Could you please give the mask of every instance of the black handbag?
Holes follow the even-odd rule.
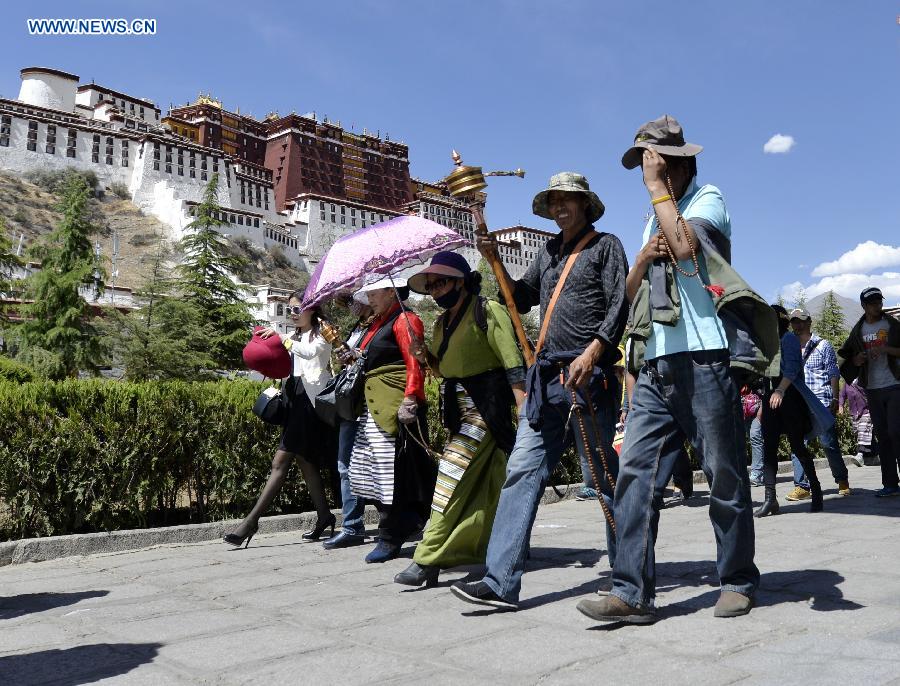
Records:
[[[263,421],[267,423],[279,426],[284,426],[287,415],[287,405],[282,391],[277,385],[273,385],[262,391],[253,405],[252,412]]]
[[[357,419],[362,412],[364,403],[365,358],[362,356],[346,367],[333,377],[326,386],[315,398],[315,411],[321,419],[332,426],[336,426],[340,420],[352,421]]]

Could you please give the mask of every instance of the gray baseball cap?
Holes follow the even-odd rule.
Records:
[[[633,146],[622,156],[622,164],[627,169],[632,169],[641,165],[644,149],[652,149],[663,155],[678,157],[694,157],[704,149],[699,145],[685,142],[682,127],[676,119],[666,114],[641,126],[636,133]]]

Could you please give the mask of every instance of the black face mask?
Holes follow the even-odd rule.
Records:
[[[447,310],[457,304],[462,294],[462,289],[453,289],[442,295],[434,297],[436,304],[443,309]]]

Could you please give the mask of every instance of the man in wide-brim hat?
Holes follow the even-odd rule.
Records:
[[[539,192],[533,200],[533,214],[555,221],[561,233],[547,242],[521,279],[514,281],[504,272],[519,312],[524,313],[539,305],[543,324],[535,362],[526,376],[527,401],[520,410],[516,440],[507,464],[507,476],[500,497],[486,558],[486,573],[483,579],[472,583],[457,582],[450,590],[467,602],[509,609],[517,607],[531,526],[548,477],[559,461],[565,447],[574,439],[580,453],[592,461],[607,510],[612,511],[612,490],[617,468],[616,454],[612,447],[619,382],[613,371],[627,316],[624,282],[628,267],[621,241],[614,235],[595,231],[592,224],[602,216],[605,208],[582,174],[563,172],[552,177],[547,188]],[[496,259],[497,244],[492,236],[479,237],[477,247],[484,257]],[[546,314],[556,287],[570,258],[574,260],[549,319]],[[608,527],[606,540],[611,560],[615,553],[615,535]],[[610,471],[608,480],[599,452],[602,448]],[[573,392],[581,409],[572,414]],[[583,409],[584,426],[578,425]]]
[[[626,169],[640,167],[653,212],[644,229],[644,245],[628,275],[626,288],[632,304],[629,367],[636,375],[616,490],[617,554],[609,596],[579,602],[578,610],[597,621],[649,624],[655,621],[655,545],[662,491],[687,440],[692,443],[710,481],[710,517],[715,532],[721,591],[714,615],[728,617],[749,613],[760,573],[754,563],[755,537],[746,463],[745,440],[738,390],[730,370],[729,340],[719,315],[724,289],[709,282],[713,275],[728,278],[727,287],[746,295],[752,291],[729,266],[731,222],[718,187],[696,184],[696,157],[702,147],[685,141],[681,126],[672,116],[664,115],[641,126],[621,162]],[[766,303],[757,297],[750,305],[772,314]],[[771,361],[760,352],[757,362],[768,370]]]

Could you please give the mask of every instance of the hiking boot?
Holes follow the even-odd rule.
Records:
[[[652,624],[658,619],[654,611],[647,609],[643,610],[633,607],[614,595],[608,595],[595,600],[582,599],[576,607],[583,614],[594,620],[604,622],[619,622],[635,624]]]
[[[518,609],[518,604],[505,600],[499,596],[483,581],[477,581],[472,583],[458,582],[454,583],[451,587],[451,592],[463,601],[475,604],[485,605],[501,609],[512,610]]]
[[[714,617],[734,617],[748,614],[753,606],[753,598],[734,591],[723,590],[715,606],[714,613]]]
[[[785,497],[789,501],[799,501],[806,500],[811,498],[811,491],[801,487],[797,486]]]
[[[843,480],[838,482],[838,491],[839,495],[844,496],[848,496],[852,493],[851,489],[847,480]]]

